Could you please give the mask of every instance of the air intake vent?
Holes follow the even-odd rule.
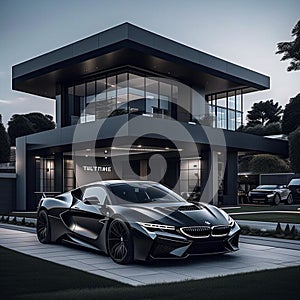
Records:
[[[210,236],[211,228],[208,226],[193,226],[191,227],[184,227],[180,228],[180,231],[185,235],[189,237],[196,238],[206,238]]]
[[[198,206],[194,205],[189,205],[187,206],[182,206],[177,209],[180,211],[189,211],[200,210],[200,208]]]

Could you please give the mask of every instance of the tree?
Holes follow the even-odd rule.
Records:
[[[9,162],[10,158],[10,147],[9,138],[2,121],[0,121],[0,163],[2,163]],[[1,116],[0,118],[1,119]]]
[[[289,103],[285,106],[285,108],[282,119],[282,132],[287,135],[293,131],[299,126],[300,126],[300,93],[295,97],[290,99]]]
[[[254,103],[247,115],[247,121],[248,119],[247,127],[252,127],[259,124],[263,126],[273,123],[278,122],[281,120],[281,115],[283,111],[281,105],[280,107],[278,102],[274,103],[273,100],[268,100],[266,101],[261,101],[257,103]]]
[[[15,145],[17,137],[19,137],[55,128],[55,124],[52,117],[48,115],[44,115],[40,113],[30,113],[22,115],[16,114],[12,116],[8,123],[8,133],[11,141],[11,145]]]
[[[290,71],[295,71],[300,70],[300,20],[299,20],[292,30],[292,37],[295,37],[295,40],[290,42],[281,42],[277,44],[278,52],[277,50],[276,54],[283,54],[281,61],[287,60],[291,60],[290,64],[287,69],[288,73]]]
[[[289,134],[289,154],[292,168],[295,173],[300,173],[300,129],[300,125],[297,129]]]
[[[254,155],[252,159],[249,164],[250,170],[251,172],[256,173],[283,173],[291,171],[288,165],[284,160],[274,155],[266,154],[257,154],[259,155]]]
[[[281,123],[279,122],[273,122],[275,123],[271,123],[265,126],[258,124],[254,126],[242,126],[237,130],[245,133],[257,135],[262,136],[274,135],[283,133],[282,132],[281,129]]]

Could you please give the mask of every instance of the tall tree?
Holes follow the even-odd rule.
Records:
[[[273,100],[268,100],[266,101],[261,101],[257,103],[254,103],[247,115],[247,121],[248,119],[247,127],[251,127],[257,125],[261,125],[263,126],[278,122],[281,120],[281,116],[283,111],[281,105],[280,107],[278,102],[274,103]]]
[[[1,114],[0,116],[0,155],[0,163],[2,163],[9,162],[10,158],[10,147],[9,138],[5,128],[3,124],[1,118]]]
[[[35,113],[30,113],[22,115],[16,114],[12,116],[8,123],[8,133],[11,141],[11,145],[15,145],[17,136],[19,137],[47,130],[53,129],[55,128],[55,124],[52,117],[48,115],[42,115],[44,114],[33,112]]]
[[[277,50],[276,54],[283,54],[281,61],[287,60],[291,60],[289,65],[287,69],[287,71],[295,71],[300,70],[300,20],[299,20],[292,30],[292,37],[295,37],[294,41],[286,42],[281,42],[277,44],[278,52]]]
[[[288,104],[286,104],[282,119],[282,132],[288,135],[290,133],[295,130],[299,125],[300,127],[300,92],[298,95],[293,98],[291,98]]]

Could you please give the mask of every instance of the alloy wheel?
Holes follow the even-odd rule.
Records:
[[[133,255],[133,251],[131,234],[128,228],[124,222],[120,220],[114,220],[110,225],[108,231],[108,248],[109,254],[114,261],[121,264],[126,264],[132,261]]]
[[[277,193],[274,197],[274,205],[279,205],[281,200],[279,195]]]
[[[39,214],[37,220],[37,224],[36,228],[37,232],[37,236],[40,242],[43,243],[49,243],[50,241],[50,226],[48,216],[46,212],[47,211],[42,210]]]
[[[289,194],[288,198],[287,199],[287,204],[291,205],[292,203],[293,205],[293,198],[292,194]]]

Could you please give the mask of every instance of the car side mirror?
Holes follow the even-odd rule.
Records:
[[[84,199],[83,202],[84,203],[88,205],[94,205],[99,203],[99,199],[96,197],[88,197]]]

